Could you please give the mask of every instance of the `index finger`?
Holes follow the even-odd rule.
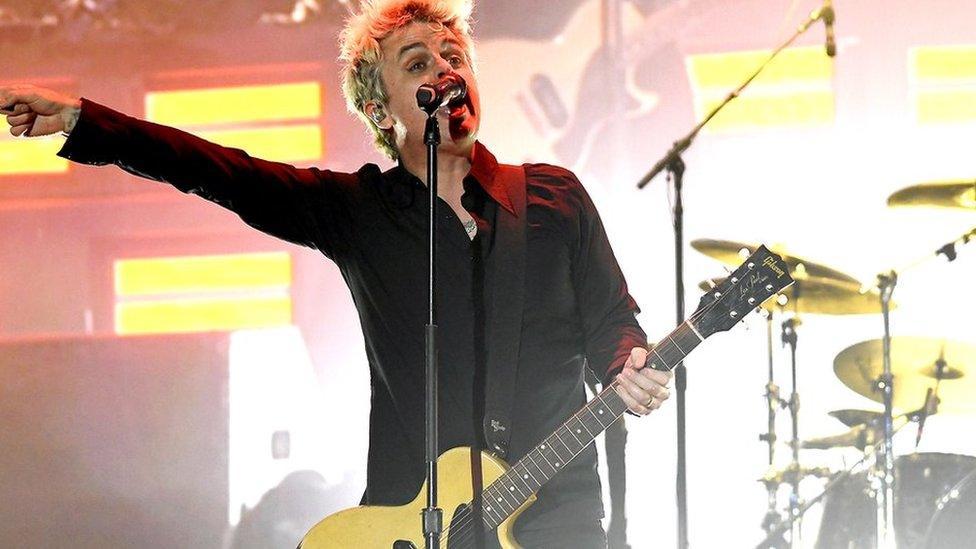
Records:
[[[0,86],[0,111],[7,114],[13,113],[17,103],[26,102],[26,95],[17,92],[26,86]]]
[[[651,380],[661,385],[667,385],[673,377],[673,373],[670,371],[663,371],[650,368],[643,368],[638,373]]]

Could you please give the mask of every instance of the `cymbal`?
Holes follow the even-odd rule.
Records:
[[[887,204],[892,207],[903,206],[915,207],[920,206],[947,208],[976,210],[976,182],[971,181],[965,182],[933,182],[920,184],[908,187],[895,192],[888,199]]]
[[[757,245],[731,241],[708,239],[696,239],[691,242],[691,246],[698,251],[731,266],[737,266],[741,264],[742,260],[757,249]],[[821,264],[806,260],[774,248],[773,251],[782,257],[789,267],[791,276],[797,280],[809,277],[819,277],[851,282],[860,285],[858,280],[849,275]]]
[[[942,357],[946,363],[942,380],[939,386],[939,412],[976,413],[976,345],[934,338],[916,337],[894,337],[891,341],[891,357],[894,393],[893,406],[900,411],[915,411],[924,406],[927,389],[935,387],[936,361]],[[875,387],[883,368],[882,339],[865,341],[851,346],[838,353],[834,361],[834,372],[845,385],[859,394],[878,402],[883,402],[882,392]]]
[[[875,444],[879,436],[879,428],[876,426],[865,425],[861,424],[854,427],[845,432],[840,434],[801,441],[801,448],[806,449],[828,449],[844,447],[853,447],[863,451],[867,447]]]
[[[881,312],[880,295],[877,289],[862,290],[859,283],[812,276],[810,277],[797,279],[794,284],[780,292],[785,298],[785,303],[781,303],[782,300],[769,300],[762,306],[768,310],[780,309],[799,313],[844,315],[851,314],[872,314]],[[699,287],[706,292],[716,285],[720,284],[726,278],[718,278],[700,282]],[[892,310],[898,306],[893,300],[889,305]]]
[[[848,427],[855,427],[859,425],[871,424],[883,416],[883,412],[879,412],[867,410],[855,409],[841,409],[828,412],[828,415],[835,418]]]
[[[782,469],[771,469],[766,472],[763,477],[757,480],[768,485],[776,485],[791,482],[795,479],[801,480],[807,477],[813,476],[821,478],[829,478],[833,473],[829,468],[823,467],[799,467],[789,465]]]

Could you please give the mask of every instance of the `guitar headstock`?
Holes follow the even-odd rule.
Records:
[[[793,283],[787,264],[778,256],[762,245],[721,283],[702,296],[697,310],[688,320],[702,336],[706,337],[720,331],[728,330],[768,299]]]

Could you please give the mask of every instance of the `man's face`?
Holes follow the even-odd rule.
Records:
[[[381,73],[388,96],[388,103],[383,107],[395,135],[400,154],[423,154],[423,137],[426,115],[416,104],[416,91],[421,84],[435,82],[452,70],[467,82],[467,97],[463,104],[451,109],[443,108],[437,111],[442,131],[441,151],[461,155],[468,155],[475,141],[479,125],[480,105],[476,81],[468,58],[460,42],[449,29],[422,22],[413,22],[383,39],[380,44],[382,52]]]

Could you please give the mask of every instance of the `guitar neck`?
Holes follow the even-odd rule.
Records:
[[[614,381],[506,472],[482,492],[485,527],[493,530],[529,499],[528,498],[583,451],[595,438],[624,414],[628,407],[615,390],[618,382]],[[686,320],[649,352],[647,366],[660,370],[670,371],[705,339]]]

